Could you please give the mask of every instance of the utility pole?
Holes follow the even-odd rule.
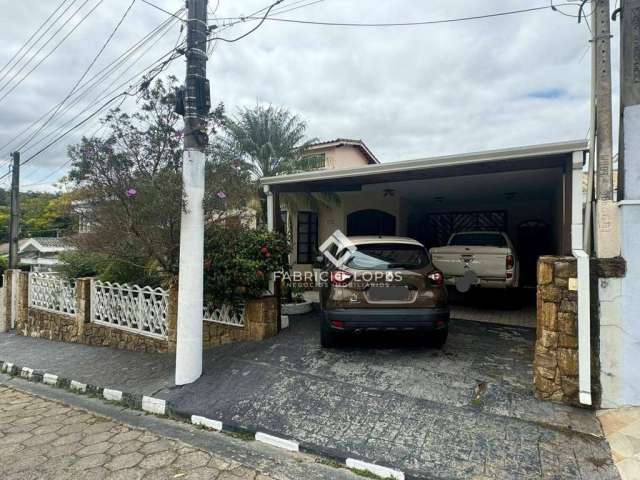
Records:
[[[593,33],[592,46],[595,50],[595,62],[592,73],[595,79],[596,124],[597,194],[596,253],[599,258],[608,258],[620,255],[619,239],[618,213],[613,196],[613,158],[612,135],[611,57],[610,13],[609,0],[594,0],[593,7]]]
[[[9,263],[9,269],[18,269],[18,245],[20,218],[19,193],[20,152],[13,152],[12,155],[13,160],[12,171],[11,205],[10,230]]]
[[[207,19],[207,0],[187,0],[188,16],[186,58],[186,84],[183,90],[184,124],[183,189],[184,206],[182,210],[180,244],[175,384],[180,385],[191,383],[201,376],[202,366],[204,227],[204,214],[203,210],[205,150],[208,142],[207,135],[207,119],[210,106],[209,85],[206,78],[207,56],[206,51],[208,30]]]

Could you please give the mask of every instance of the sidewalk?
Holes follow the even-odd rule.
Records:
[[[640,407],[628,407],[615,409],[598,411],[598,418],[602,425],[603,429],[612,451],[613,459],[620,473],[623,480],[640,480]]]

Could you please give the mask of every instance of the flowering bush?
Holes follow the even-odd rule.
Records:
[[[224,303],[239,303],[251,298],[257,298],[266,290],[272,273],[287,268],[287,259],[288,249],[286,238],[279,234],[261,229],[250,229],[242,227],[232,227],[214,226],[207,231],[205,242],[204,282],[205,301],[217,305]]]

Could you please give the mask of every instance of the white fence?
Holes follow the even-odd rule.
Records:
[[[245,306],[234,306],[225,304],[219,307],[211,306],[204,306],[204,313],[203,317],[204,321],[241,327],[244,326]]]
[[[91,319],[93,323],[105,325],[110,327],[129,331],[146,336],[163,339],[167,339],[167,314],[169,298],[169,292],[161,288],[142,287],[135,285],[120,284],[93,280],[91,288]]]
[[[28,295],[30,307],[49,311],[62,314],[75,315],[76,311],[76,288],[75,281],[70,281],[64,278],[49,274],[34,273],[30,273],[29,278]]]

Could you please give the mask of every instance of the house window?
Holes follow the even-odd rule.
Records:
[[[318,217],[317,213],[311,212],[298,212],[297,220],[297,263],[302,264],[312,264],[318,248]]]
[[[323,169],[326,165],[326,158],[325,153],[315,154],[307,155],[303,157],[304,161],[304,168],[307,170]]]

